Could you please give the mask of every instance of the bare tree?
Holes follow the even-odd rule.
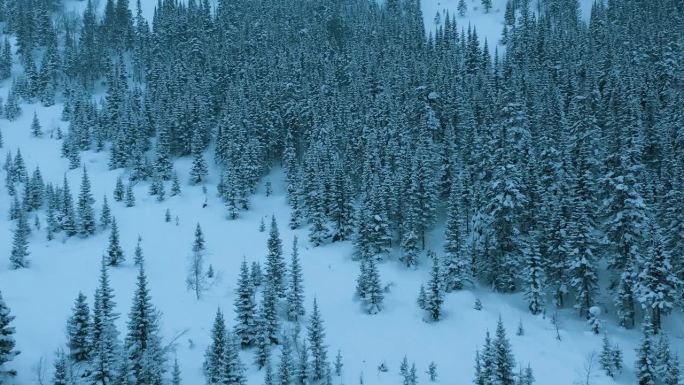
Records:
[[[596,357],[596,352],[592,351],[587,357],[585,362],[583,366],[583,370],[579,374],[579,379],[574,382],[574,384],[579,385],[591,385],[594,374],[593,373],[595,357]]]

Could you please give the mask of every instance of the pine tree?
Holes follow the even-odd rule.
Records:
[[[234,331],[238,338],[241,346],[244,348],[252,345],[256,335],[256,327],[255,312],[256,308],[255,297],[255,289],[250,279],[249,270],[247,262],[243,257],[241,265],[234,304],[235,308],[236,320]]]
[[[492,7],[492,0],[481,0],[481,4],[485,12],[485,13],[489,13]]]
[[[366,282],[364,286],[366,291],[365,293],[366,311],[370,314],[375,314],[381,311],[384,297],[382,286],[380,281],[379,270],[374,258],[370,258],[367,265]]]
[[[457,8],[459,15],[459,16],[464,17],[466,14],[467,10],[467,6],[465,2],[465,0],[459,0],[457,7]]]
[[[280,361],[278,372],[278,385],[291,385],[293,375],[292,364],[291,349],[289,341],[286,337],[282,342]]]
[[[492,342],[492,351],[494,374],[495,383],[505,385],[514,385],[514,377],[513,370],[515,365],[515,361],[503,324],[501,317],[499,317],[494,340]]]
[[[655,353],[652,338],[652,331],[649,320],[645,320],[644,322],[642,342],[637,352],[637,359],[635,364],[635,368],[638,382],[639,385],[655,385],[657,376],[656,365],[654,358]]]
[[[125,189],[124,188],[123,181],[121,176],[118,176],[116,182],[114,191],[113,196],[115,201],[120,202],[124,200]]]
[[[303,278],[302,271],[299,260],[298,243],[296,235],[293,240],[292,252],[291,257],[289,273],[289,287],[287,293],[287,311],[288,319],[292,321],[298,321],[305,313],[304,307]]]
[[[203,366],[204,373],[208,385],[216,385],[223,384],[226,361],[226,356],[227,332],[222,312],[219,308],[216,314],[211,333],[212,340],[205,353],[205,360]]]
[[[262,305],[257,309],[257,319],[255,343],[256,347],[255,352],[255,363],[260,370],[265,366],[269,365],[270,351],[271,341],[269,336],[268,323],[266,317],[266,313]]]
[[[17,222],[13,235],[13,240],[10,258],[10,267],[13,269],[25,268],[29,267],[29,262],[27,258],[29,254],[28,247],[28,237],[30,230],[27,220],[27,213],[22,209]]]
[[[85,294],[79,293],[72,309],[72,313],[67,322],[67,345],[69,349],[70,358],[75,362],[84,362],[88,360],[90,356],[91,344],[91,339],[90,330],[91,326],[90,311]]]
[[[528,251],[525,255],[525,266],[524,275],[526,283],[524,293],[528,303],[528,308],[533,315],[539,315],[544,309],[544,298],[545,294],[543,285],[545,278],[542,258],[537,241],[534,239]]]
[[[141,245],[142,239],[140,235],[138,235],[136,246],[134,253],[134,265],[137,266],[142,266],[144,262],[144,257]]]
[[[435,382],[437,379],[437,368],[435,363],[434,362],[430,362],[427,373],[431,382]]]
[[[295,371],[295,384],[300,385],[306,385],[309,377],[309,362],[308,364],[309,356],[309,350],[305,339],[300,344],[297,367]]]
[[[135,206],[135,198],[133,190],[133,184],[132,182],[127,184],[125,194],[125,201],[126,207],[131,207]]]
[[[199,136],[197,131],[196,130],[193,136],[192,153],[193,157],[192,162],[192,166],[190,172],[190,182],[193,184],[199,184],[205,179],[208,174],[208,169],[206,161],[203,155]]]
[[[181,187],[178,176],[176,172],[174,172],[172,178],[172,184],[170,194],[170,196],[177,196],[181,194]]]
[[[172,376],[171,385],[182,385],[182,381],[180,367],[177,358],[174,361],[174,363],[172,371]]]
[[[112,221],[111,209],[110,208],[107,199],[107,195],[103,196],[103,200],[102,207],[100,215],[100,224],[103,229],[105,229],[109,227]]]
[[[144,267],[141,263],[138,269],[137,284],[127,326],[128,330],[125,342],[127,356],[130,366],[130,372],[135,384],[161,384],[165,365],[165,356],[161,341],[157,311],[152,304],[147,281]]]
[[[60,350],[57,354],[54,364],[54,371],[52,383],[54,385],[71,385],[71,374],[69,370],[69,363],[67,358],[65,354]]]
[[[278,297],[285,297],[286,293],[285,288],[284,276],[286,269],[286,265],[283,257],[282,242],[280,238],[275,216],[272,216],[269,238],[267,242],[268,252],[266,259],[266,281],[273,289]]]
[[[246,385],[246,380],[244,372],[245,370],[239,356],[239,349],[235,337],[229,333],[226,344],[225,370],[223,384],[230,385]]]
[[[314,298],[313,309],[309,320],[308,331],[308,339],[310,347],[311,357],[311,381],[320,381],[324,379],[327,373],[328,366],[327,355],[327,348],[324,341],[325,333],[322,319],[318,307],[316,298]]]
[[[14,358],[21,352],[15,349],[16,343],[13,336],[15,332],[15,328],[9,325],[16,318],[10,314],[10,310],[4,301],[1,291],[0,293],[0,381],[5,377],[12,377],[16,375],[16,371],[5,368],[6,364],[14,359]]]
[[[343,363],[342,359],[341,350],[338,349],[334,364],[335,371],[335,375],[339,377],[340,377],[342,373]]]
[[[80,192],[78,198],[77,205],[78,227],[79,234],[84,237],[94,234],[96,229],[95,214],[92,206],[94,202],[91,192],[91,186],[87,171],[84,165],[83,170]]]
[[[425,300],[425,310],[429,313],[430,317],[433,321],[438,321],[442,314],[443,292],[443,287],[439,261],[434,253],[430,252],[430,255],[433,261],[430,279],[427,285]]]
[[[115,322],[119,315],[115,311],[114,293],[110,285],[106,258],[102,257],[101,269],[98,287],[95,292],[94,299],[93,317],[91,338],[92,338],[89,380],[93,384],[104,385],[113,383],[119,355],[118,333]]]
[[[119,233],[116,218],[112,218],[110,237],[109,235],[109,243],[107,251],[107,265],[115,267],[120,265],[125,259],[123,251],[119,243]]]
[[[602,342],[602,347],[601,352],[599,356],[599,363],[608,376],[613,377],[616,375],[616,370],[614,362],[614,353],[613,348],[610,343],[606,334],[604,334]]]
[[[204,266],[205,262],[204,253],[205,246],[203,233],[198,222],[195,231],[195,239],[192,247],[192,251],[190,258],[188,273],[186,280],[187,287],[195,293],[197,299],[199,300],[203,292],[207,290],[208,284]]]
[[[275,385],[275,380],[270,362],[266,362],[265,367],[264,381],[263,385]]]
[[[37,114],[34,110],[34,114],[31,126],[31,135],[35,137],[42,137],[43,134],[41,126],[37,116]]]
[[[642,258],[641,267],[638,277],[636,295],[644,310],[651,312],[650,317],[656,332],[660,329],[662,317],[669,314],[672,310],[676,301],[677,289],[680,283],[675,273],[672,265],[671,258],[664,246],[664,242],[659,230],[652,224],[650,245],[648,249],[648,257]]]

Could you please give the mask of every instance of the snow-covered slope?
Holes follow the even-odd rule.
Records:
[[[358,265],[350,259],[351,243],[344,243],[312,248],[306,243],[307,229],[291,231],[286,226],[289,216],[281,171],[275,170],[267,179],[274,183],[274,194],[266,198],[263,186],[252,200],[252,209],[237,220],[227,221],[225,208],[216,196],[216,169],[209,177],[206,196],[200,187],[186,184],[190,159],[178,159],[175,166],[183,181],[183,194],[160,203],[147,195],[148,183],[135,186],[136,206],[129,209],[111,199],[114,183],[121,170],[108,171],[106,153],[86,152],[82,158],[90,174],[97,209],[106,193],[120,227],[122,244],[128,259],[124,266],[111,270],[120,317],[118,327],[123,332],[134,287],[135,273],[132,258],[137,236],[142,237],[153,302],[162,313],[162,328],[166,343],[179,334],[175,350],[186,384],[204,384],[201,368],[204,351],[209,342],[209,331],[217,306],[223,309],[231,327],[235,284],[239,265],[244,257],[249,261],[265,261],[267,232],[258,232],[259,221],[274,215],[278,221],[287,255],[294,236],[299,236],[308,307],[316,296],[325,320],[330,355],[341,349],[345,364],[342,378],[334,378],[334,384],[358,383],[361,376],[367,385],[399,384],[399,364],[404,354],[419,367],[419,383],[429,382],[425,372],[431,360],[437,364],[440,384],[464,384],[472,382],[475,349],[482,345],[486,330],[494,331],[499,315],[504,320],[518,363],[533,367],[538,384],[570,385],[586,377],[589,357],[600,349],[601,338],[592,334],[571,308],[558,313],[561,340],[557,340],[551,312],[546,317],[530,315],[519,295],[498,295],[486,289],[468,290],[447,295],[444,320],[437,323],[425,323],[415,302],[419,287],[428,277],[427,266],[422,266],[418,272],[408,271],[395,262],[386,262],[380,267],[383,282],[391,285],[382,313],[372,316],[364,314],[353,297]],[[20,372],[15,383],[24,385],[37,383],[35,369],[42,359],[45,367],[49,366],[56,350],[64,344],[65,323],[76,295],[83,290],[91,302],[98,276],[100,259],[107,245],[107,230],[87,239],[71,238],[46,241],[44,230],[34,230],[30,238],[31,268],[14,271],[8,269],[5,257],[10,253],[12,224],[7,217],[10,199],[4,187],[0,191],[0,290],[15,316],[17,346],[23,352],[10,364]],[[24,104],[22,117],[13,122],[0,120],[5,145],[0,151],[0,159],[20,147],[29,171],[39,165],[46,181],[60,183],[65,173],[74,192],[80,185],[81,169],[69,171],[67,161],[59,156],[60,142],[49,135],[58,126],[68,130],[68,124],[59,120],[62,105],[46,107]],[[217,280],[200,302],[185,287],[186,269],[195,227],[199,222],[205,233],[209,261],[217,272]],[[623,348],[626,370],[614,381],[600,371],[594,356],[592,384],[634,383],[632,369],[639,333],[617,328],[611,319],[604,326],[612,341]],[[499,38],[505,0],[496,0],[491,14],[485,15],[469,0],[468,16],[459,19],[462,27],[469,22],[490,42]],[[668,319],[667,328],[673,332],[673,346],[683,354],[681,314]],[[424,1],[425,20],[431,24],[437,9],[455,9],[456,0],[441,2]],[[260,384],[264,375],[252,366],[253,352],[245,351],[242,357],[249,368],[249,384]],[[35,110],[47,134],[42,138],[32,138],[28,130]],[[179,224],[163,222],[166,209],[179,218]],[[439,249],[440,229],[433,234],[434,248]],[[476,298],[482,300],[483,310],[472,309]],[[515,332],[520,321],[526,333],[518,337]],[[83,2],[68,0],[66,6],[82,7]],[[377,371],[380,362],[385,362],[389,372]],[[5,81],[0,93],[6,99],[8,85]],[[41,227],[45,228],[44,213],[40,211]],[[152,2],[145,0],[147,11]],[[208,206],[201,207],[206,197]]]

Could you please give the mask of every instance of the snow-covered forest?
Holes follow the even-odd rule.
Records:
[[[684,354],[684,2],[675,0],[429,0],[252,0],[0,0],[0,165],[5,187],[0,192],[0,385],[341,385],[346,384],[603,385],[607,384],[682,385],[679,356]]]

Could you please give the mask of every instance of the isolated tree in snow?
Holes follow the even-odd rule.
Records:
[[[299,259],[298,240],[296,235],[293,240],[292,251],[289,272],[289,287],[287,293],[287,315],[289,320],[294,321],[298,321],[300,317],[305,314],[304,306],[303,279],[303,274]]]
[[[481,0],[481,4],[485,12],[485,13],[489,13],[492,7],[492,0]]]
[[[433,252],[429,252],[430,255],[433,261],[433,264],[429,281],[426,288],[425,295],[424,310],[426,310],[433,321],[439,320],[442,314],[443,290],[442,278],[440,268],[440,264],[436,256]]]
[[[170,192],[170,196],[177,196],[181,194],[181,187],[178,176],[176,172],[174,172],[173,175],[172,179],[172,183]]]
[[[67,322],[67,345],[69,349],[70,358],[75,362],[84,362],[88,360],[90,356],[91,344],[91,337],[90,333],[91,325],[90,310],[88,305],[86,296],[79,292],[72,309],[72,313]]]
[[[22,209],[16,224],[13,235],[12,247],[10,257],[10,266],[12,269],[27,268],[29,265],[27,258],[29,254],[28,247],[28,237],[30,230],[27,220],[27,213]]]
[[[192,147],[192,153],[193,157],[192,162],[192,166],[190,172],[190,182],[193,184],[199,184],[205,179],[208,174],[208,169],[206,161],[203,156],[201,143],[198,134],[198,130],[193,134]]]
[[[515,365],[515,360],[511,349],[509,340],[506,336],[506,332],[501,317],[499,317],[494,340],[493,339],[491,349],[492,357],[494,384],[510,385],[514,385],[515,376],[513,372]]]
[[[379,270],[376,262],[374,258],[370,258],[367,263],[365,278],[366,281],[364,285],[365,292],[363,297],[366,305],[366,311],[370,314],[377,314],[382,308],[384,297],[382,286],[380,279]]]
[[[334,363],[335,375],[339,377],[342,373],[343,363],[342,357],[341,350],[338,349],[335,359]]]
[[[252,345],[256,334],[256,324],[255,313],[256,309],[255,296],[255,289],[250,279],[249,270],[247,262],[243,257],[240,269],[237,286],[236,297],[234,302],[236,318],[236,323],[234,328],[234,332],[239,340],[240,344],[243,348]]]
[[[142,239],[140,235],[138,235],[136,246],[134,253],[134,265],[137,266],[142,266],[144,262],[144,256],[141,245]]]
[[[10,310],[4,301],[1,291],[0,293],[0,383],[3,379],[3,377],[12,377],[16,375],[16,371],[6,368],[6,364],[14,359],[20,352],[14,348],[16,344],[13,336],[15,332],[15,328],[10,325],[15,317],[10,314]]]
[[[209,282],[208,282],[204,266],[205,264],[204,251],[205,247],[204,242],[204,237],[200,226],[198,222],[195,231],[195,239],[193,243],[190,259],[188,274],[186,281],[187,287],[195,293],[197,299],[199,300],[203,292],[208,289]]]
[[[120,245],[119,240],[119,233],[116,218],[112,218],[111,229],[109,240],[109,245],[107,251],[107,264],[110,266],[118,266],[125,261],[123,250]]]
[[[54,385],[68,385],[72,384],[71,374],[69,368],[70,363],[69,362],[66,355],[60,350],[57,354],[54,364],[54,371],[52,383]]]
[[[95,233],[96,227],[96,222],[94,210],[92,206],[94,202],[91,191],[91,186],[87,171],[84,165],[79,195],[77,203],[78,229],[81,236],[86,237]]]
[[[111,223],[112,219],[111,209],[110,208],[108,202],[106,194],[103,198],[102,206],[100,214],[100,224],[103,229],[105,229],[109,227]]]
[[[311,357],[311,381],[320,381],[325,379],[329,365],[327,359],[327,347],[325,344],[325,332],[322,318],[319,311],[316,298],[314,298],[313,309],[309,320],[308,331],[308,339],[310,347]]]
[[[182,385],[182,380],[180,368],[177,358],[174,361],[173,369],[171,375],[172,373],[171,385]]]
[[[35,111],[34,114],[31,126],[31,135],[35,137],[40,137],[43,135],[42,128],[38,119],[37,114]]]
[[[280,238],[275,216],[272,216],[269,237],[267,243],[268,252],[266,258],[266,273],[265,277],[267,282],[273,289],[278,297],[285,297],[286,293],[285,288],[284,276],[286,271],[286,264],[283,257],[283,250],[282,241]]]

